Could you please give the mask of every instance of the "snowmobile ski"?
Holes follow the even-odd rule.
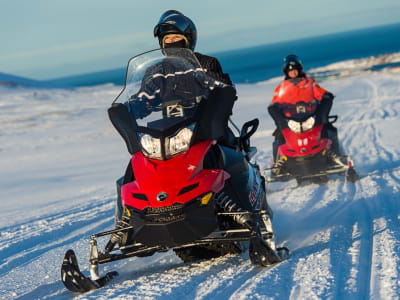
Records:
[[[210,236],[172,248],[159,246],[148,246],[137,244],[127,247],[115,249],[109,252],[99,252],[97,245],[97,238],[108,236],[120,232],[124,232],[132,228],[129,227],[107,231],[92,235],[90,238],[90,256],[89,260],[90,278],[84,275],[79,268],[76,256],[73,250],[68,250],[65,255],[61,269],[61,278],[63,283],[68,290],[79,293],[83,293],[100,288],[107,284],[111,279],[119,274],[116,272],[110,272],[100,278],[98,271],[98,265],[135,256],[144,256],[151,255],[156,252],[164,252],[170,249],[181,249],[189,247],[228,242],[241,242],[250,240],[250,258],[253,263],[262,266],[266,266],[280,262],[287,257],[289,251],[285,248],[278,248],[274,251],[266,240],[273,238],[273,233],[266,229],[261,229],[257,226],[248,226],[248,228],[242,228],[227,230],[213,232]],[[266,211],[249,212],[244,211],[242,212],[222,212],[217,214],[221,216],[231,216],[237,219],[246,219],[250,216],[265,214]]]
[[[321,182],[328,182],[328,176],[335,175],[341,175],[345,174],[347,180],[353,183],[360,179],[360,177],[354,168],[351,160],[349,160],[349,165],[344,165],[346,164],[336,166],[326,169],[326,170],[311,174],[299,175],[292,174],[288,173],[272,176],[266,176],[268,168],[264,170],[264,175],[266,178],[266,184],[271,183],[279,181],[282,182],[289,181],[295,179],[299,182],[310,180],[316,180],[321,179]]]
[[[252,263],[259,266],[266,267],[281,262],[289,257],[289,249],[285,247],[277,248],[275,252],[268,244],[266,241],[257,237],[253,237],[250,241],[249,248],[249,256]]]
[[[67,289],[74,292],[81,293],[87,292],[91,290],[97,289],[102,287],[114,277],[119,274],[115,271],[107,273],[104,277],[92,280],[81,273],[80,269],[78,265],[76,256],[73,250],[70,249],[66,252],[61,269],[61,278],[64,285]]]

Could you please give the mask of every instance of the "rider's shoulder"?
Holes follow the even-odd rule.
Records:
[[[206,55],[198,52],[194,52],[194,53],[196,57],[199,61],[199,62],[204,61],[217,61],[217,58],[216,58],[212,56]]]
[[[209,71],[216,72],[222,72],[221,66],[217,58],[215,57],[206,55],[198,52],[194,52],[195,55],[197,59],[202,67]]]

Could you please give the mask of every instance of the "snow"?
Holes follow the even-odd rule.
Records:
[[[325,185],[312,184],[299,186],[292,182],[268,186],[268,200],[275,213],[273,221],[278,245],[288,247],[291,251],[290,259],[267,269],[251,265],[247,253],[192,263],[184,263],[170,251],[143,258],[132,258],[100,267],[103,273],[117,269],[120,274],[107,287],[82,295],[74,294],[65,289],[60,279],[60,268],[64,252],[72,247],[77,254],[81,269],[88,275],[89,234],[113,228],[115,193],[115,180],[123,174],[129,158],[125,145],[108,120],[106,110],[122,87],[110,85],[72,89],[15,88],[0,86],[0,299],[132,299],[381,299],[398,299],[400,295],[400,148],[400,73],[388,69],[379,72],[365,73],[325,81],[320,84],[336,95],[332,113],[340,116],[337,124],[340,140],[345,151],[351,155],[362,178],[354,184],[335,177]],[[265,168],[270,166],[273,124],[267,113],[266,108],[280,79],[276,78],[261,83],[237,86],[239,96],[234,113],[234,122],[239,125],[257,116],[262,123],[252,142],[258,147],[257,161]]]

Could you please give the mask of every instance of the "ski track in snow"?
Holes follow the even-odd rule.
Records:
[[[21,264],[28,262],[33,258],[43,253],[52,248],[62,245],[66,245],[78,238],[84,238],[83,233],[78,234],[67,234],[71,232],[75,233],[79,228],[80,232],[86,226],[92,227],[95,222],[110,223],[110,217],[112,217],[114,208],[109,199],[106,201],[91,201],[89,206],[86,204],[76,208],[53,215],[41,217],[40,219],[31,220],[22,224],[17,224],[10,227],[1,228],[1,232],[2,240],[0,244],[0,276],[4,275]],[[84,234],[88,234],[85,230]]]
[[[337,177],[323,185],[311,184],[275,183],[267,187],[271,192],[267,197],[275,213],[273,221],[278,245],[291,249],[291,257],[280,264],[266,268],[259,268],[250,263],[247,252],[237,255],[229,255],[211,260],[185,264],[170,251],[143,258],[132,258],[99,267],[103,273],[116,269],[120,274],[107,287],[81,295],[73,294],[65,289],[60,280],[60,267],[65,251],[70,248],[75,250],[82,271],[88,275],[89,234],[113,228],[115,197],[113,187],[95,195],[80,192],[67,194],[72,204],[64,204],[62,211],[47,208],[44,200],[40,214],[28,214],[26,218],[18,219],[1,228],[0,245],[0,299],[154,299],[396,299],[400,297],[400,153],[398,146],[400,139],[400,74],[381,72],[324,82],[320,85],[337,94],[332,111],[340,116],[336,125],[343,150],[351,155],[362,178],[354,184]],[[40,150],[49,156],[54,155],[54,150],[46,150],[46,143],[34,137],[29,138],[29,126],[37,133],[46,130],[46,139],[67,148],[80,128],[76,143],[89,146],[92,141],[82,132],[89,131],[102,146],[114,143],[116,139],[96,132],[91,110],[98,104],[110,103],[117,88],[111,85],[70,91],[56,90],[3,89],[5,97],[0,95],[0,117],[7,122],[0,134],[0,153],[9,154],[10,149],[17,149],[19,144],[12,138],[13,134],[20,136],[33,154]],[[239,99],[237,105],[241,114],[233,116],[238,124],[264,112],[277,80],[254,85],[238,85]],[[270,165],[273,123],[264,115],[261,127],[253,142],[260,149],[256,159],[264,168]],[[59,123],[68,124],[69,120],[76,123],[65,142],[59,138],[56,129]],[[17,103],[32,102],[32,94],[41,103],[31,114],[27,114]],[[88,161],[82,159],[80,168],[90,170],[97,161],[91,161],[88,153]],[[98,102],[80,106],[79,100],[88,97],[96,98]],[[245,108],[240,99],[251,101],[255,106]],[[48,178],[39,173],[36,177],[40,182]],[[14,216],[13,205],[6,207]],[[107,157],[107,146],[100,150]],[[114,174],[106,181],[112,181],[116,178]],[[1,165],[8,166],[6,161],[0,160]],[[8,176],[4,168],[0,175]],[[16,101],[8,103],[7,97]],[[121,142],[115,147],[125,147]],[[86,117],[80,122],[81,113]],[[71,101],[64,104],[65,97]],[[42,102],[51,103],[50,108]],[[7,211],[0,216],[7,217]],[[7,192],[7,186],[1,188]]]

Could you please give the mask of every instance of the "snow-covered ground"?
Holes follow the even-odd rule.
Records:
[[[274,223],[278,244],[286,246],[291,250],[291,257],[281,264],[266,268],[255,267],[250,263],[247,253],[187,264],[183,263],[171,252],[157,254],[151,257],[130,259],[113,263],[101,268],[102,272],[117,270],[121,274],[106,287],[83,295],[74,294],[66,290],[60,280],[60,267],[65,250],[71,248],[76,251],[82,271],[87,274],[89,234],[113,228],[115,192],[113,183],[124,171],[129,158],[124,144],[107,119],[106,109],[121,88],[110,85],[69,90],[0,87],[0,299],[7,299],[95,299],[375,299],[400,299],[400,73],[385,71],[325,81],[321,85],[336,95],[333,112],[340,116],[337,125],[342,146],[353,158],[362,179],[354,184],[337,178],[322,186],[312,184],[298,187],[293,183],[271,185],[268,199],[275,213]],[[237,86],[239,95],[233,119],[239,125],[253,117],[260,117],[261,125],[252,142],[260,149],[256,159],[264,168],[270,165],[273,123],[265,110],[280,79],[273,79],[262,83]]]

